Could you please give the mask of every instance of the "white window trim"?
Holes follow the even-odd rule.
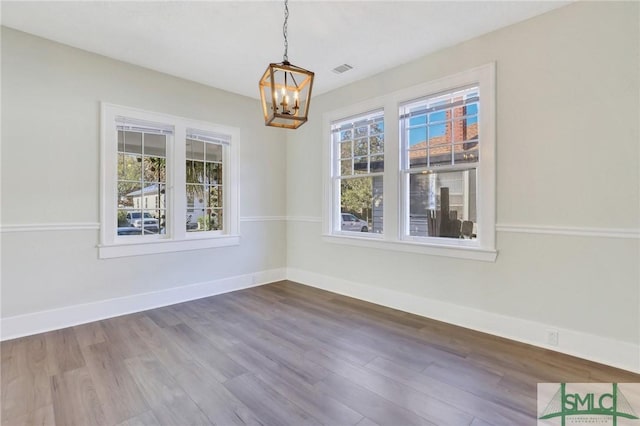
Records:
[[[337,148],[333,144],[331,128],[333,122],[344,120],[356,116],[380,110],[386,113],[382,98],[376,98],[327,113],[323,114],[323,190],[324,194],[322,227],[324,236],[332,236],[348,238],[356,241],[381,240],[385,232],[386,220],[383,224],[383,234],[367,233],[361,233],[350,231],[342,231],[338,224],[341,220],[341,213],[339,195],[339,179],[334,179],[333,173],[334,159],[337,154]],[[386,139],[388,135],[386,127],[387,121],[384,117],[385,129],[384,133],[385,141],[385,171],[387,166],[387,152]],[[386,190],[386,180],[383,180],[383,195]]]
[[[496,140],[495,121],[496,103],[495,62],[385,95],[323,114],[323,181],[324,197],[322,223],[323,241],[365,247],[493,262],[497,256],[495,243],[496,203]],[[478,240],[473,242],[465,240],[448,240],[444,238],[406,238],[402,233],[404,209],[402,193],[401,146],[399,123],[399,107],[402,103],[466,85],[479,84],[481,97],[479,112],[480,139],[480,163],[478,167]],[[332,160],[331,122],[381,108],[384,110],[385,141],[384,203],[384,216],[383,234],[375,237],[334,231],[336,194],[331,174]]]
[[[377,172],[347,176],[334,176],[334,172],[333,167],[336,167],[337,162],[333,160],[338,156],[338,148],[333,143],[330,128],[329,135],[331,146],[331,156],[330,158],[331,164],[329,168],[329,175],[332,182],[331,202],[333,207],[329,234],[368,239],[379,240],[383,238],[382,234],[370,232],[366,233],[351,231],[346,231],[342,230],[340,225],[342,212],[340,206],[339,190],[341,183],[341,179],[360,178],[380,176],[384,176],[384,172]],[[375,113],[382,112],[384,119],[384,112],[383,108],[379,107],[353,114],[330,120],[329,129],[334,121],[348,120],[350,117],[366,115],[371,115]],[[386,144],[383,152],[383,156],[386,151]],[[384,134],[386,138],[386,130]],[[383,225],[383,233],[384,231],[384,223]]]
[[[109,258],[238,245],[240,240],[239,231],[239,189],[238,176],[240,132],[238,128],[231,127],[123,106],[106,103],[101,103],[101,157],[100,168],[101,172],[100,193],[100,231],[99,258]],[[168,195],[167,216],[167,237],[157,235],[124,238],[116,236],[116,207],[113,201],[117,199],[117,157],[117,136],[115,124],[117,115],[139,120],[173,126],[173,136],[167,140],[167,191]],[[185,163],[186,159],[185,144],[187,129],[196,129],[230,136],[231,142],[223,151],[223,181],[224,231],[214,231],[194,233],[186,232],[184,220],[180,220],[186,213]]]

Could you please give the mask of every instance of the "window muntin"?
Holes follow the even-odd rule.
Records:
[[[382,109],[373,112],[331,122],[331,137],[334,155],[333,178],[335,218],[333,229],[340,232],[383,233],[383,184],[384,162],[384,119]]]
[[[399,109],[399,114],[403,155],[403,197],[407,206],[402,218],[404,236],[409,237],[442,238],[475,240],[478,235],[477,223],[478,187],[478,167],[480,163],[479,106],[479,87],[474,85],[403,103]]]

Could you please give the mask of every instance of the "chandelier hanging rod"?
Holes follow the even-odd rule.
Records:
[[[284,14],[285,20],[284,18],[283,29],[284,47],[283,62],[285,63],[289,63],[288,58],[288,23],[289,13],[288,4],[288,0],[285,0]]]

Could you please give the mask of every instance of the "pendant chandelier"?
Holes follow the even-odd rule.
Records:
[[[282,63],[270,63],[259,83],[261,100],[265,122],[267,126],[295,129],[299,127],[307,121],[313,81],[314,73],[289,63],[288,56],[288,47],[287,30],[289,13],[288,6],[288,0],[285,0],[285,16],[283,28],[284,44],[284,53]]]

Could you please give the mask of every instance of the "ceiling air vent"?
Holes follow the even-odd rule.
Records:
[[[353,68],[351,65],[346,64],[342,64],[334,68],[332,71],[337,74],[341,74]]]

